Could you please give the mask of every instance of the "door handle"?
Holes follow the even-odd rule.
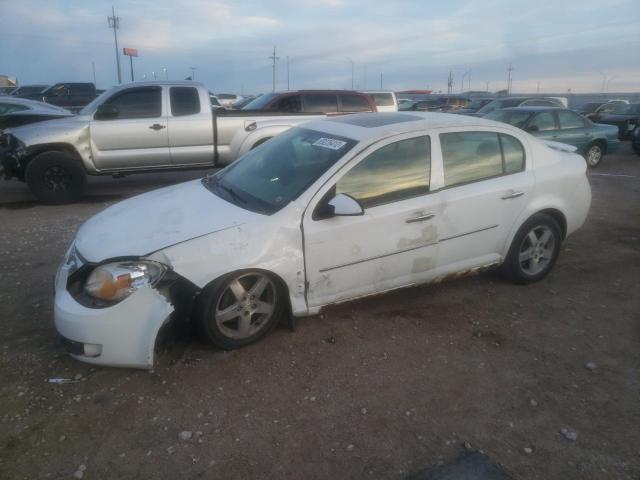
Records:
[[[157,123],[152,125],[148,127],[153,130],[160,130],[166,128],[166,126]]]
[[[407,223],[411,223],[425,221],[429,220],[435,217],[437,215],[433,214],[423,214],[410,218],[405,221]]]
[[[517,192],[515,191],[511,191],[504,196],[500,197],[504,200],[517,198],[523,196],[525,193],[521,191]]]

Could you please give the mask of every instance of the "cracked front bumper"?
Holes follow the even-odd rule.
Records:
[[[70,355],[79,360],[98,365],[143,368],[153,368],[155,342],[159,330],[169,319],[174,309],[170,302],[151,286],[141,288],[122,301],[112,306],[104,308],[88,308],[77,302],[66,289],[70,266],[65,263],[59,268],[55,281],[54,320],[56,329],[62,337]]]

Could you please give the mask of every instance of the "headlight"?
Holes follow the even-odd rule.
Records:
[[[146,285],[154,286],[162,277],[166,270],[165,266],[156,262],[142,260],[113,263],[98,266],[89,275],[84,285],[84,292],[90,296],[105,301],[116,302],[125,298],[138,289]]]

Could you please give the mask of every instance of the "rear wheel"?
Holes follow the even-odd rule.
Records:
[[[198,328],[207,340],[224,349],[233,349],[256,342],[267,334],[278,322],[283,310],[284,300],[276,279],[270,274],[260,271],[244,271],[234,273],[221,278],[204,290],[197,305],[195,318]]]
[[[589,146],[585,154],[585,158],[588,166],[592,168],[598,166],[604,155],[604,145],[600,142],[595,142]]]
[[[86,174],[79,161],[66,152],[43,152],[28,163],[25,174],[25,180],[32,193],[41,201],[48,204],[61,204],[74,202],[80,198],[86,189]]]
[[[540,280],[548,274],[556,262],[561,247],[562,237],[559,225],[552,217],[546,214],[536,214],[523,224],[515,236],[502,269],[508,278],[515,283],[524,284],[532,283]]]

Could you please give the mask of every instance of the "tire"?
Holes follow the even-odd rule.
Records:
[[[42,202],[48,204],[60,204],[71,203],[79,199],[84,193],[87,181],[85,172],[79,161],[66,152],[53,151],[39,154],[28,163],[25,173],[25,181],[32,193]]]
[[[593,168],[597,167],[601,161],[603,157],[605,152],[605,148],[602,142],[594,142],[589,145],[585,153],[584,157],[587,163],[588,167]]]
[[[536,282],[542,279],[551,271],[558,257],[562,241],[561,229],[556,220],[547,214],[539,213],[528,219],[519,229],[513,240],[506,259],[502,267],[502,271],[508,279],[517,284],[528,284]]]
[[[279,281],[272,275],[264,271],[248,270],[228,274],[215,281],[203,290],[196,305],[195,316],[196,327],[202,336],[211,343],[225,350],[239,348],[256,342],[268,334],[278,323],[285,309],[285,297]]]

